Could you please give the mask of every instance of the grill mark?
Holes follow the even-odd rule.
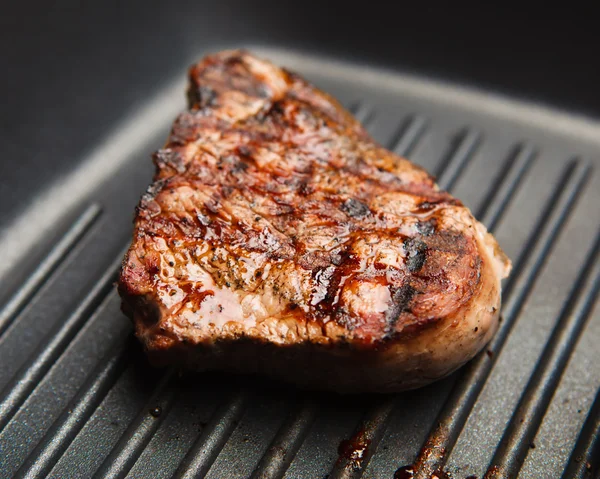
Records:
[[[397,323],[402,313],[409,311],[409,305],[417,291],[409,284],[407,283],[402,286],[392,291],[392,305],[386,313],[386,335],[393,334]]]
[[[206,85],[198,86],[195,87],[191,84],[187,91],[188,102],[189,108],[203,108],[212,106],[216,106],[217,93],[214,89]]]
[[[582,469],[585,465],[585,463],[582,463],[581,465]],[[600,456],[596,454],[595,456],[594,454],[594,458],[599,457],[600,457]],[[577,458],[577,455],[572,456],[575,458]],[[586,472],[582,470],[582,475],[583,477],[583,472]],[[595,430],[599,429],[596,426]],[[595,409],[598,411],[598,408]],[[569,474],[568,477],[571,477]],[[597,447],[596,450],[597,452]],[[577,460],[579,460],[578,458]]]
[[[346,156],[350,159],[346,164],[341,167],[341,170],[351,175],[361,178],[371,173],[367,164],[361,158],[356,156],[356,151],[348,152],[350,154]],[[405,302],[407,302],[402,299],[407,295],[399,295],[396,297],[400,306]],[[340,149],[340,153],[346,154],[347,152],[343,150],[344,149]],[[440,195],[442,197],[442,201],[446,201],[448,199]],[[391,189],[385,184],[387,190]],[[414,268],[418,265],[413,265]],[[419,268],[423,266],[420,264]],[[437,197],[434,201],[438,200]],[[464,163],[461,164],[464,166]],[[433,194],[432,197],[435,197]],[[339,287],[338,290],[339,293]]]
[[[421,270],[426,260],[427,250],[427,244],[416,238],[407,238],[403,244],[404,249],[407,255],[406,266],[412,274]]]

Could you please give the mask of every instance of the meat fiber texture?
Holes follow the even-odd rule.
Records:
[[[166,145],[154,154],[155,178],[137,206],[132,243],[124,260],[118,286],[124,312],[133,320],[136,334],[154,365],[171,365],[195,371],[216,370],[268,376],[303,388],[332,390],[343,393],[400,391],[420,387],[450,374],[478,353],[496,332],[501,302],[501,280],[510,273],[511,264],[489,232],[459,200],[440,189],[424,169],[376,144],[360,123],[335,100],[296,74],[240,49],[209,54],[189,70],[188,109],[176,118]]]

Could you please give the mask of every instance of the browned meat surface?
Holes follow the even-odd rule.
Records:
[[[166,145],[154,155],[157,175],[138,206],[133,241],[124,261],[119,283],[124,310],[134,321],[137,335],[154,364],[174,364],[197,370],[212,369],[264,374],[305,387],[331,389],[342,392],[393,391],[418,387],[450,374],[481,350],[496,330],[501,298],[501,283],[511,266],[493,238],[460,201],[440,190],[427,172],[375,143],[360,124],[332,98],[298,76],[243,51],[227,51],[208,56],[190,69],[189,110],[177,117]]]

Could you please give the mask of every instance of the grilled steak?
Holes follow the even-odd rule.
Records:
[[[496,330],[501,299],[501,279],[508,275],[511,266],[494,239],[461,202],[439,188],[428,172],[380,146],[338,102],[297,75],[242,50],[209,55],[189,70],[189,108],[176,119],[166,145],[154,154],[155,178],[138,205],[133,241],[125,258],[118,285],[124,312],[134,320],[136,334],[154,365],[173,364],[195,370],[224,370],[268,375],[304,387],[330,389],[345,393],[366,391],[387,392],[419,387],[450,374],[481,350]]]

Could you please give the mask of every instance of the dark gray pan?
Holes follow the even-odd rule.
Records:
[[[600,124],[546,108],[422,78],[297,52],[248,46],[252,50],[301,73],[347,105],[363,121],[378,141],[431,171],[490,228],[514,263],[514,272],[505,284],[503,321],[489,348],[450,378],[425,388],[391,397],[338,397],[332,394],[297,393],[292,388],[260,379],[212,374],[179,377],[171,371],[150,370],[120,308],[113,281],[130,234],[134,206],[153,173],[149,154],[163,142],[172,121],[184,104],[185,77],[179,76],[142,104],[66,176],[41,193],[39,199],[17,217],[0,239],[0,248],[11,253],[0,272],[2,285],[10,285],[17,264],[25,279],[2,292],[6,298],[0,313],[0,477],[95,477],[324,478],[391,478],[399,467],[415,463],[415,477],[425,477],[441,467],[458,477],[476,476],[537,478],[592,477],[599,467],[600,381],[599,352],[600,314],[598,310],[600,201]],[[345,439],[367,448],[354,456],[337,452]]]

